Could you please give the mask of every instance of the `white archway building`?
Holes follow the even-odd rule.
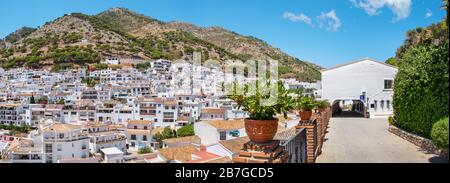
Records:
[[[327,69],[321,71],[322,75],[322,99],[328,100],[331,103],[340,100],[360,100],[364,102],[364,107],[370,116],[371,118],[378,117],[387,117],[393,114],[392,100],[394,79],[398,71],[396,67],[367,58],[352,62]]]

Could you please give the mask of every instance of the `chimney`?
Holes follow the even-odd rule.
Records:
[[[202,145],[201,144],[199,148],[201,152],[202,151],[206,151],[207,150],[206,146]]]

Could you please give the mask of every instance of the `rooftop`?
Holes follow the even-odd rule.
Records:
[[[247,137],[240,137],[238,138],[233,139],[229,140],[223,141],[218,142],[223,146],[229,150],[233,153],[238,153],[243,149],[243,145],[248,142],[249,142],[250,139]]]
[[[205,108],[201,110],[201,114],[223,114],[221,115],[225,114],[225,109],[219,108]]]
[[[148,125],[152,123],[150,120],[129,120],[128,123],[130,125]]]
[[[167,160],[178,160],[182,162],[187,162],[191,160],[192,160],[192,154],[196,153],[199,151],[195,146],[191,145],[187,145],[185,146],[177,147],[173,147],[161,149],[159,150],[159,154],[165,158]]]
[[[192,143],[199,144],[201,143],[201,139],[197,136],[186,136],[188,137],[183,137],[167,139],[163,140],[164,143],[169,144],[179,143],[183,142],[187,142]]]
[[[113,147],[109,148],[104,148],[100,150],[106,155],[111,155],[124,154],[121,150],[116,147]]]
[[[81,129],[81,125],[64,124],[62,123],[57,123],[44,127],[43,131],[46,132],[52,131],[59,132],[69,132],[74,130],[78,130]]]
[[[142,135],[149,135],[151,133],[150,130],[146,130],[132,129],[126,129],[127,132],[133,135],[139,134]]]
[[[239,119],[235,120],[214,120],[206,121],[204,122],[214,127],[219,130],[236,130],[240,129],[245,128],[245,126],[244,119]]]

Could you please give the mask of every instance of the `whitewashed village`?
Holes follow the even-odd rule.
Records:
[[[143,61],[150,66],[144,70],[131,67],[97,70],[82,68],[52,72],[44,70],[29,70],[22,68],[7,70],[0,70],[0,123],[3,127],[14,126],[11,130],[0,130],[0,149],[2,162],[17,163],[232,163],[234,157],[239,156],[241,148],[248,140],[244,124],[244,118],[249,117],[247,113],[238,108],[235,102],[225,97],[224,89],[215,82],[204,82],[199,86],[194,86],[191,82],[190,90],[180,92],[171,87],[173,72],[177,72],[176,76],[187,76],[191,73],[178,73],[182,67],[190,67],[189,64],[172,64],[172,60]],[[392,114],[392,87],[397,68],[369,59],[361,60],[322,71],[323,80],[312,83],[300,82],[294,79],[281,79],[286,88],[304,90],[303,95],[313,96],[318,100],[327,100],[332,102],[332,114],[341,112],[343,107],[351,105],[349,109],[368,118],[386,118]],[[300,119],[296,112],[291,112],[286,119],[280,120],[274,140],[280,140],[280,145],[295,147],[288,151],[291,162],[307,162],[304,152],[295,151],[296,147],[304,144],[294,142],[300,134],[295,128]],[[215,80],[225,77],[207,68],[196,68],[201,70],[201,78],[211,78]],[[348,73],[359,76],[353,85],[346,85],[347,89],[341,87],[349,77]],[[121,64],[121,58],[109,58],[102,62],[110,66]],[[245,78],[233,76],[244,83]],[[170,136],[160,141],[162,135]],[[85,81],[96,80],[94,84]]]
[[[448,163],[449,120],[448,33],[448,0],[425,1],[412,11],[412,0],[350,0],[346,3],[331,3],[342,8],[325,9],[328,6],[312,6],[310,1],[295,2],[303,5],[286,5],[284,13],[278,6],[284,3],[266,1],[260,4],[268,8],[250,2],[243,12],[231,6],[234,18],[212,16],[209,24],[199,11],[206,3],[172,3],[169,7],[180,6],[181,9],[167,9],[155,2],[140,2],[132,6],[158,18],[153,18],[126,8],[114,7],[136,2],[108,2],[109,9],[89,9],[96,6],[97,2],[68,10],[71,3],[47,3],[10,2],[21,10],[26,7],[42,4],[50,11],[12,13],[0,11],[6,17],[12,16],[0,31],[5,37],[0,39],[0,163],[245,163]],[[381,12],[382,8],[392,11],[394,15],[391,22],[383,15],[383,21],[373,21]],[[320,8],[307,13],[292,12],[296,7]],[[411,12],[416,12],[414,21],[396,22],[408,17]],[[194,23],[172,21],[188,15]],[[248,16],[248,9],[256,10],[254,16]],[[363,19],[361,8],[365,9],[368,19]],[[418,13],[426,12],[425,17],[419,19]],[[39,12],[53,15],[38,17]],[[13,23],[27,26],[18,29]],[[316,64],[299,58],[316,60]],[[367,55],[378,59],[359,58]],[[182,14],[171,18],[173,12]],[[270,15],[278,19],[269,19],[265,15]],[[82,12],[99,12],[91,15]],[[235,26],[229,24],[238,19]],[[249,27],[241,30],[241,24]]]

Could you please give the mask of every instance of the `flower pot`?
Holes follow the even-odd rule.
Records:
[[[312,111],[300,111],[299,114],[302,121],[310,120],[312,115]]]
[[[245,125],[245,129],[248,136],[251,141],[257,143],[267,143],[273,140],[278,128],[278,120],[279,119],[276,118],[269,120],[262,120],[244,119]]]

